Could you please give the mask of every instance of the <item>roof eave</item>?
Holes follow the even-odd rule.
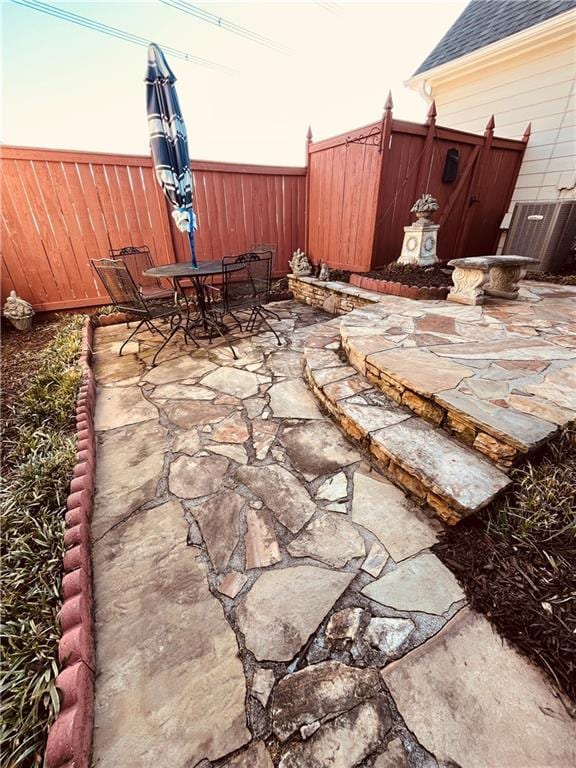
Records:
[[[510,58],[520,53],[529,41],[531,50],[546,45],[551,41],[562,37],[576,34],[576,8],[549,19],[539,24],[527,28],[515,34],[502,39],[445,63],[421,72],[404,81],[404,85],[414,90],[421,90],[424,82],[432,82],[446,81],[459,77],[467,71],[488,66],[496,59]]]

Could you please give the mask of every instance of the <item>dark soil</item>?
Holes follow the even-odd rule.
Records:
[[[336,281],[345,283],[349,283],[350,279],[351,272],[350,271],[334,269],[330,269],[330,281]]]
[[[288,289],[288,279],[286,277],[278,279],[272,280],[270,296],[270,302],[287,300],[292,298],[292,293]]]
[[[26,388],[32,375],[38,368],[42,351],[52,341],[64,319],[63,317],[52,314],[44,314],[34,316],[31,330],[18,332],[8,321],[2,320],[1,378],[2,396],[0,402],[0,433],[3,447],[2,456],[4,456],[6,444],[13,438],[12,427],[12,411],[18,404],[19,397]]]
[[[571,286],[576,285],[576,266],[573,266],[566,269],[568,270],[557,274],[552,273],[532,272],[528,272],[525,279],[534,281],[554,283],[564,285],[569,285]]]
[[[465,590],[471,606],[486,615],[504,636],[545,671],[563,692],[576,701],[576,427],[572,427],[539,459],[534,459],[513,473],[513,484],[508,494],[475,517],[445,531],[434,551],[455,574]]]
[[[369,272],[364,275],[366,277],[381,280],[395,282],[410,286],[441,287],[451,287],[452,283],[451,275],[453,270],[449,267],[436,265],[428,267],[424,267],[412,265],[403,265],[393,262],[380,269]]]

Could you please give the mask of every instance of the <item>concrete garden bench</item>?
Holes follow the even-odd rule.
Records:
[[[506,299],[517,299],[519,290],[518,283],[525,275],[531,265],[537,264],[539,260],[528,257],[509,255],[501,256],[482,256],[457,259],[447,262],[455,268],[452,275],[453,285],[447,298],[458,303],[476,305],[484,303],[485,294]]]

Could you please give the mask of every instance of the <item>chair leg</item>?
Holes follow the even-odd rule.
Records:
[[[280,321],[281,318],[278,314],[266,307],[262,307],[261,310],[262,312],[273,316],[276,320]]]
[[[234,359],[239,359],[234,348],[231,343],[222,332],[219,326],[217,321],[210,317],[206,315],[204,319],[206,323],[210,326],[209,343],[211,343],[212,339],[212,328],[214,328],[218,334],[227,344],[232,352]]]
[[[241,332],[243,331],[242,326],[240,321],[233,312],[229,310],[228,313],[234,320],[238,326]]]
[[[154,355],[152,359],[151,367],[156,367],[156,360],[158,356],[181,327],[177,324],[172,330],[168,336],[164,340]]]
[[[278,345],[281,345],[281,341],[276,331],[270,324],[265,316],[264,312],[267,312],[261,306],[257,306],[252,309],[252,313],[247,325],[247,328],[250,328],[251,331],[255,329],[256,318],[260,318],[260,319],[274,335],[277,341]]]
[[[147,320],[143,318],[140,322],[136,328],[125,340],[121,346],[117,355],[121,356],[124,348],[129,341],[138,333],[142,326],[146,324]]]
[[[143,322],[145,322],[147,327],[150,332],[154,334],[156,333],[160,334],[162,338],[166,338],[166,337],[162,330],[161,330],[155,326],[154,325],[150,320],[147,319]]]

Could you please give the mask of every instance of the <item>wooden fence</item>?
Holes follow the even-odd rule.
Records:
[[[430,192],[440,201],[438,253],[441,259],[495,252],[500,222],[509,204],[530,132],[520,141],[495,137],[493,118],[482,136],[437,126],[434,106],[425,125],[394,120],[389,99],[382,121],[318,143],[308,142],[308,169],[192,161],[195,189],[195,209],[198,217],[197,246],[199,260],[212,260],[247,250],[254,242],[277,244],[276,275],[286,274],[291,253],[304,246],[313,262],[361,272],[371,270],[399,258],[404,228],[411,220],[410,207],[423,192]],[[12,147],[1,148],[1,191],[2,303],[12,288],[41,311],[85,307],[109,301],[91,268],[90,260],[106,256],[110,248],[148,244],[158,264],[189,260],[188,238],[176,229],[155,177],[150,157]],[[447,181],[444,174],[448,150],[457,151],[459,159],[456,177]]]
[[[40,311],[85,307],[108,302],[108,298],[91,269],[90,260],[106,256],[110,248],[148,244],[158,264],[189,260],[188,239],[174,225],[165,199],[155,179],[150,157],[12,147],[2,147],[1,152],[1,196],[2,302],[12,288]],[[195,209],[198,217],[197,248],[199,260],[210,260],[244,251],[253,243],[264,242],[277,244],[276,273],[285,275],[292,251],[304,246],[306,169],[243,165],[192,161],[195,189]]]
[[[307,252],[314,263],[325,262],[332,267],[357,271],[369,271],[396,260],[401,252],[403,228],[415,218],[410,212],[411,205],[425,192],[430,192],[439,202],[440,210],[436,220],[441,226],[438,238],[438,257],[444,259],[494,253],[498,241],[501,221],[509,205],[529,136],[529,129],[521,141],[494,137],[494,119],[489,120],[484,137],[436,125],[436,111],[433,104],[425,125],[396,120],[392,116],[392,102],[389,98],[381,121],[321,142],[309,144]],[[443,180],[448,149],[458,152],[458,167],[455,179]]]

